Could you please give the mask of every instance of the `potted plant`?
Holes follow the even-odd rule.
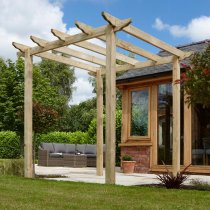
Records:
[[[134,171],[134,169],[136,161],[133,161],[133,159],[129,154],[128,156],[127,154],[123,156],[122,159],[122,169],[123,173],[133,173]]]

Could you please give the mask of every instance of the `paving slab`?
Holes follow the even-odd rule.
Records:
[[[35,168],[35,172],[37,175],[50,176],[57,176],[59,177],[51,178],[46,178],[48,179],[62,181],[84,182],[91,183],[95,183],[104,184],[105,182],[105,169],[103,175],[104,176],[97,176],[96,173],[96,168],[90,167],[81,168],[59,167],[49,167],[37,166],[36,164]],[[155,174],[141,174],[139,173],[125,174],[121,172],[119,167],[116,167],[116,184],[119,185],[129,186],[142,185],[154,184],[158,184],[161,183],[157,179]],[[189,175],[189,177],[185,183],[186,185],[190,184],[191,180],[194,179],[209,183],[210,185],[210,176],[204,175]]]

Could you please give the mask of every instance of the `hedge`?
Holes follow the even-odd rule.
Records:
[[[0,134],[0,158],[5,158],[9,159],[14,158],[19,158],[21,153],[20,152],[20,138],[15,132],[11,131],[1,131]]]
[[[77,131],[75,132],[51,132],[46,134],[42,134],[37,136],[37,142],[38,144],[42,142],[48,142],[61,143],[78,144],[83,144],[90,143],[88,134],[85,132]]]
[[[121,121],[122,116],[122,112],[121,110],[117,110],[116,113],[116,165],[119,166],[120,166],[120,150],[119,143],[121,143],[121,129],[122,119]],[[90,124],[89,127],[88,132],[87,132],[89,137],[93,142],[94,144],[96,141],[96,132],[97,124],[96,119],[93,119]],[[104,142],[105,140],[105,116],[104,114],[103,121],[103,126]]]
[[[24,174],[24,160],[22,159],[0,159],[0,175],[10,175],[23,176]]]

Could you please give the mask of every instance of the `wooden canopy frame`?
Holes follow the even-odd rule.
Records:
[[[102,75],[105,75],[106,79],[106,160],[105,179],[106,183],[115,184],[115,136],[116,88],[116,72],[125,71],[151,66],[169,63],[173,63],[173,172],[175,175],[180,169],[180,85],[174,82],[180,78],[180,67],[179,60],[183,59],[190,56],[192,52],[184,52],[146,33],[131,25],[131,19],[121,20],[103,11],[102,16],[109,24],[96,28],[94,28],[78,21],[74,24],[83,32],[75,35],[70,35],[54,29],[50,30],[57,39],[54,41],[49,41],[33,36],[29,38],[39,46],[32,47],[13,42],[13,46],[19,50],[18,55],[25,57],[25,80],[24,103],[24,173],[25,177],[33,177],[32,156],[32,63],[33,65],[32,57],[35,56],[59,62],[83,69],[88,71],[97,78],[97,175],[103,175],[103,90]],[[116,37],[116,32],[121,30],[135,37],[170,53],[170,56],[162,57],[147,51]],[[82,52],[68,48],[69,45],[75,45],[106,56],[106,60],[100,59]],[[116,52],[116,47],[118,47],[142,56],[148,60],[142,62],[138,60]],[[97,38],[106,42],[106,49],[86,41],[93,38]],[[90,63],[89,64],[70,58],[75,57]],[[123,65],[116,65],[116,59],[123,61]],[[52,51],[59,52],[54,54]],[[62,56],[64,54],[70,57]],[[98,65],[90,65],[92,63]]]

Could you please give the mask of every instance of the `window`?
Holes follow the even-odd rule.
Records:
[[[145,89],[131,91],[131,96],[130,94],[131,100],[131,119],[130,121],[131,125],[130,132],[130,136],[148,136],[148,121],[149,95],[149,88],[145,88]]]

